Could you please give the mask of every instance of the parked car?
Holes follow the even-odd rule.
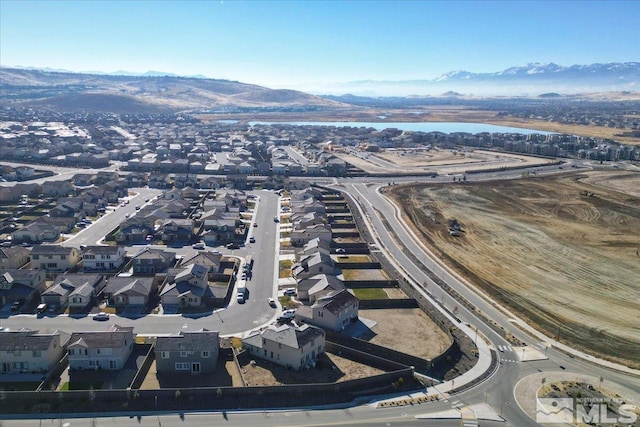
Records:
[[[284,295],[289,296],[293,296],[297,295],[297,292],[295,288],[288,288],[284,290]]]
[[[255,241],[255,237],[251,236],[249,241],[251,242],[249,243],[255,243],[256,239]]]
[[[199,243],[194,243],[192,246],[193,249],[202,250],[206,249],[205,248],[205,244],[202,242],[197,242]]]
[[[99,312],[93,316],[93,320],[101,321],[105,321],[109,319],[109,314],[104,312]]]
[[[48,306],[46,303],[42,303],[38,305],[36,309],[37,313],[43,313],[47,310]]]
[[[23,302],[22,300],[18,300],[18,301],[13,302],[10,307],[11,311],[18,311],[21,306],[22,306]]]
[[[337,248],[336,251],[336,253],[342,253],[342,254],[346,252],[347,251],[343,248]]]
[[[273,221],[277,223],[281,221],[279,219],[278,217],[274,217],[273,220]]]
[[[274,308],[276,307],[276,304],[274,298],[268,298],[268,302],[269,306],[270,306]]]

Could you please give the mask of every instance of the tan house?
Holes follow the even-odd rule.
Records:
[[[2,381],[2,374],[11,374],[46,373],[56,366],[63,357],[63,343],[61,341],[61,334],[57,331],[46,334],[41,334],[36,331],[29,331],[21,330],[19,331],[0,331],[0,381]]]
[[[324,353],[325,345],[325,333],[322,329],[306,324],[301,326],[287,324],[279,326],[271,325],[261,331],[254,332],[242,340],[244,348],[253,356],[261,358],[279,365],[297,370],[314,365],[316,360]]]
[[[12,247],[0,247],[0,270],[4,271],[8,269],[17,269],[25,265],[29,260],[30,250],[26,248],[18,246]]]
[[[122,369],[129,357],[133,349],[134,343],[133,327],[123,327],[116,325],[111,325],[106,331],[86,332],[76,332],[72,333],[67,349],[69,368],[73,370],[95,370],[99,369],[112,370],[118,370]]]
[[[57,246],[59,245],[37,245],[33,247],[30,256],[31,264],[31,268],[36,269],[41,269],[50,272],[63,272],[68,270],[77,265],[81,258],[80,253],[76,248]]]
[[[319,298],[310,306],[301,306],[297,308],[295,316],[296,320],[334,331],[341,331],[358,318],[359,300],[347,290],[343,289],[338,291],[333,291],[326,295]]]

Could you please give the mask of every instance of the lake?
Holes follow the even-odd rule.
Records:
[[[414,122],[248,122],[251,126],[259,124],[267,125],[278,124],[285,124],[301,126],[305,126],[309,125],[316,126],[357,127],[369,127],[381,130],[388,128],[395,128],[406,131],[434,132],[433,131],[446,133],[463,132],[474,134],[485,132],[494,133],[510,133],[531,134],[535,133],[545,135],[552,134],[552,132],[530,129],[501,126],[481,123],[449,122],[422,122],[418,123]]]

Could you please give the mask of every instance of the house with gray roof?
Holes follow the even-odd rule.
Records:
[[[112,277],[108,279],[104,291],[104,297],[108,299],[109,306],[122,307],[129,305],[145,305],[149,302],[149,298],[157,288],[155,285],[155,277],[140,277],[133,276],[129,277]]]
[[[325,332],[320,328],[306,324],[302,325],[285,324],[283,325],[270,325],[263,330],[250,333],[247,337],[242,340],[243,346],[251,355],[291,369],[297,370],[314,365],[316,360],[325,352]]]
[[[306,305],[298,307],[295,314],[296,320],[300,321],[333,331],[341,331],[349,324],[357,320],[359,307],[359,300],[345,288],[341,290],[334,290],[316,299],[312,305]]]
[[[49,333],[39,333],[38,331],[24,330],[13,331],[3,330],[0,333],[0,374],[17,374],[38,373],[42,374],[51,370],[59,363],[63,356],[64,350],[60,332],[56,331]]]
[[[306,227],[294,223],[290,236],[291,245],[296,246],[302,246],[311,240],[318,238],[327,242],[331,242],[332,236],[331,226],[328,224],[317,224]]]
[[[82,253],[82,265],[83,271],[88,272],[96,271],[103,272],[111,272],[116,271],[124,264],[126,253],[123,246],[117,246],[107,245],[99,246],[87,246]]]
[[[41,298],[42,302],[51,305],[55,305],[59,307],[66,306],[77,308],[84,308],[101,292],[105,285],[104,276],[97,274],[84,274],[69,273],[58,275],[51,286],[47,290],[42,293]]]
[[[29,256],[31,251],[26,248],[18,246],[12,247],[0,247],[0,272],[9,269],[17,269],[23,266],[29,262]]]
[[[213,297],[212,293],[208,285],[208,278],[210,267],[196,263],[181,268],[170,270],[167,275],[167,279],[160,293],[161,301],[163,305],[186,307],[202,307],[208,299]]]
[[[45,283],[46,276],[44,271],[27,269],[8,269],[0,273],[0,306],[20,301],[23,302],[29,301],[36,297],[45,287]]]
[[[166,251],[145,246],[145,247],[132,257],[133,269],[133,273],[136,275],[154,275],[157,273],[165,273],[176,264],[176,259],[175,252]]]
[[[37,245],[32,248],[30,256],[31,268],[44,270],[48,272],[64,272],[76,266],[81,259],[79,251],[75,248],[69,247],[64,247],[57,245]]]
[[[218,331],[201,330],[190,332],[181,332],[175,335],[157,337],[155,348],[156,362],[156,368],[158,374],[209,374],[215,371],[218,358],[220,345]]]
[[[318,298],[332,291],[345,289],[343,282],[334,275],[318,274],[299,280],[297,283],[297,294],[298,299],[303,301],[308,300],[311,304]]]
[[[81,332],[73,332],[68,342],[67,351],[69,364],[69,368],[73,370],[95,370],[99,369],[112,370],[120,370],[125,364],[133,349],[134,343],[133,327],[123,327],[116,325],[112,325],[105,331]]]
[[[314,276],[318,274],[336,275],[340,274],[340,269],[336,268],[333,260],[330,255],[325,254],[321,252],[316,252],[303,258],[297,263],[292,266],[292,275],[297,281]]]

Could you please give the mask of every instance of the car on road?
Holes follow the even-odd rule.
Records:
[[[253,227],[258,227],[258,224],[257,223],[253,223]]]
[[[256,239],[255,241],[255,237],[251,236],[249,241],[251,242],[249,243],[255,243]]]
[[[276,304],[274,298],[268,298],[268,302],[269,306],[270,306],[274,308],[276,307]]]
[[[228,243],[226,246],[227,249],[239,249],[239,245],[236,243]]]
[[[135,210],[140,210],[140,206],[138,205],[136,205],[135,208]]]
[[[104,312],[99,312],[93,316],[93,320],[102,321],[110,320],[109,319],[109,314]]]
[[[193,249],[202,250],[206,249],[205,248],[205,244],[202,242],[196,242],[198,243],[194,243],[192,246]]]
[[[279,223],[280,221],[278,217],[274,217],[273,220],[275,223]]]

